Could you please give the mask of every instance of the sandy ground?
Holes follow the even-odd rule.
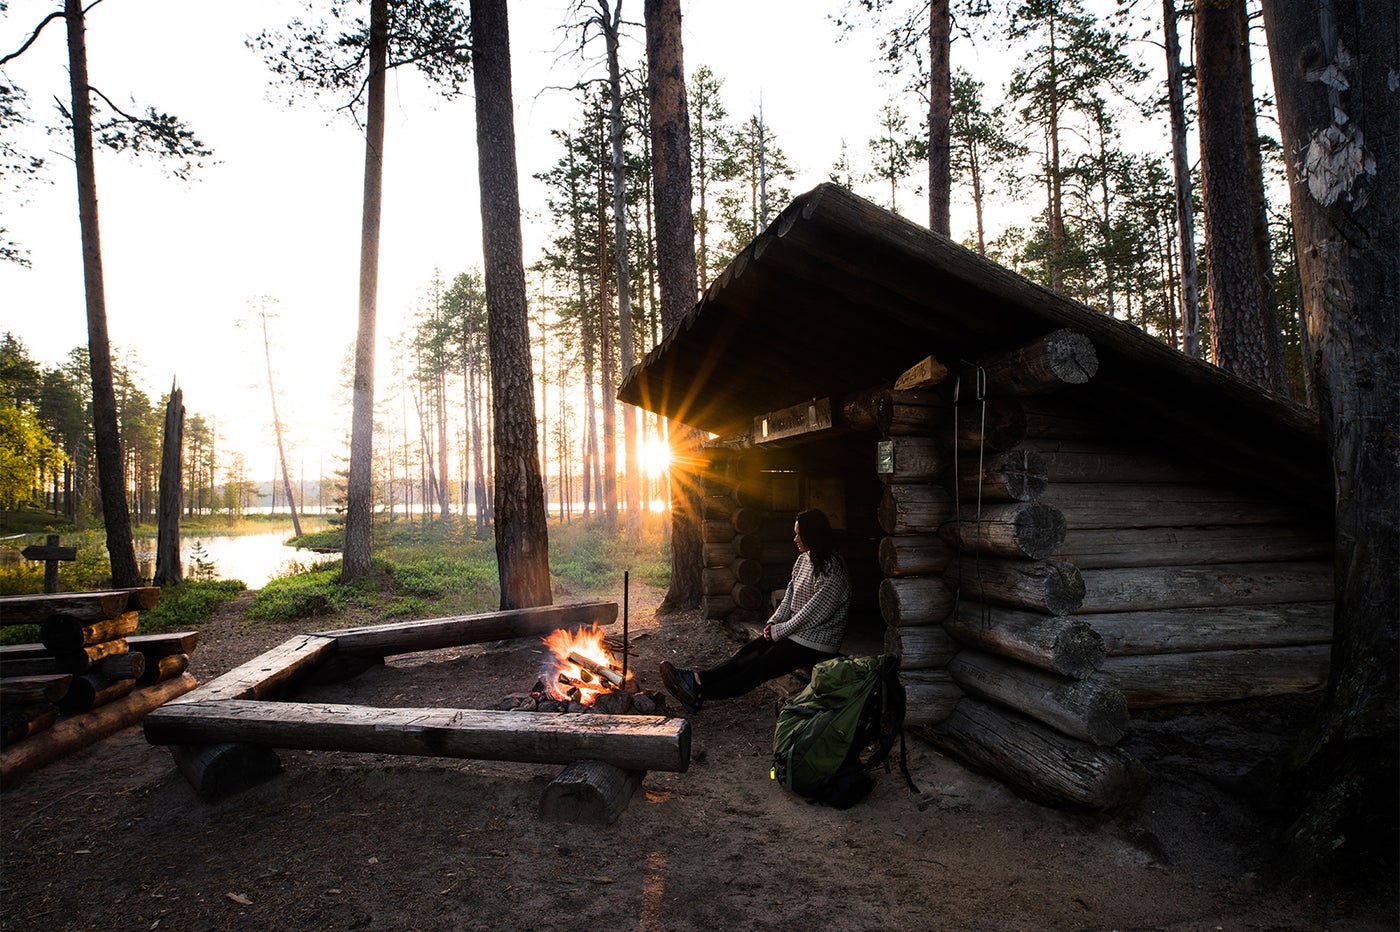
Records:
[[[687,773],[649,773],[621,817],[609,827],[581,826],[545,820],[537,812],[542,790],[561,768],[541,765],[281,750],[282,776],[213,805],[199,802],[163,748],[152,747],[134,727],[35,772],[0,795],[0,925],[5,930],[126,929],[640,929],[644,930],[949,929],[1373,930],[1398,927],[1394,886],[1326,897],[1266,879],[1267,827],[1242,795],[1240,776],[1286,742],[1307,704],[1298,700],[1137,717],[1128,745],[1153,775],[1143,796],[1112,814],[1067,812],[1025,801],[996,781],[968,771],[920,739],[909,742],[909,767],[921,792],[913,795],[896,773],[882,774],[871,798],[846,812],[806,804],[768,779],[776,692],[765,688],[741,699],[710,705],[693,717],[693,760]],[[538,674],[543,647],[529,639],[404,656],[338,685],[305,690],[296,698],[392,706],[493,707],[504,695],[529,689]],[[660,593],[632,587],[632,664],[643,688],[659,690],[658,661],[715,662],[736,648],[732,635],[693,614],[653,617]],[[236,603],[203,629],[191,669],[203,682],[298,633],[358,622],[327,618],[278,628],[245,628]]]

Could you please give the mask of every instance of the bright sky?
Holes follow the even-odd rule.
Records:
[[[100,151],[97,170],[108,319],[114,352],[134,351],[142,383],[154,401],[178,377],[188,411],[214,417],[229,446],[244,452],[254,476],[271,478],[275,461],[260,334],[247,321],[250,302],[265,294],[278,301],[273,348],[281,418],[301,444],[307,473],[314,475],[323,449],[328,472],[349,420],[335,409],[339,371],[355,332],[364,143],[349,119],[304,103],[290,109],[245,37],[286,23],[302,4],[275,0],[193,4],[188,0],[106,0],[88,16],[90,82],[120,104],[152,105],[184,118],[219,161],[190,184],[170,178],[156,163]],[[830,17],[842,0],[693,0],[683,3],[686,71],[706,63],[724,80],[723,99],[737,121],[762,106],[779,144],[799,172],[795,194],[825,180],[845,141],[860,159],[886,97],[870,30],[841,42]],[[481,263],[472,98],[444,101],[412,77],[391,78],[381,244],[378,327],[381,364],[388,357],[387,340],[402,332],[437,267],[446,278]],[[52,365],[87,341],[74,179],[62,136],[37,137],[34,145],[48,152],[50,185],[30,186],[24,206],[6,202],[0,223],[31,252],[32,269],[0,263],[0,330],[16,332],[39,361]],[[532,214],[543,201],[533,177],[561,155],[548,136],[577,110],[569,93],[548,90],[600,72],[599,62],[580,63],[560,28],[569,5],[559,0],[511,4],[514,81],[527,265],[548,229]],[[38,124],[53,120],[52,97],[66,95],[66,44],[62,23],[52,23],[37,44],[6,69],[7,79],[29,91],[30,117]],[[0,52],[16,50],[55,0],[13,0],[0,25]],[[631,62],[645,58],[640,24],[623,52]],[[972,68],[973,49],[960,41],[953,62]],[[623,16],[641,21],[641,0],[627,0]],[[911,194],[905,214],[922,219],[924,210]],[[990,89],[1007,75],[985,74]],[[970,223],[955,215],[955,236]]]

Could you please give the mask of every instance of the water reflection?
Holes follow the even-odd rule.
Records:
[[[195,544],[201,546],[203,560],[213,565],[215,578],[241,580],[251,589],[261,589],[270,579],[283,574],[294,564],[308,565],[325,557],[321,554],[308,550],[286,546],[283,542],[291,536],[290,531],[230,536],[181,534],[181,560],[186,577],[193,575]],[[137,541],[136,553],[139,571],[146,578],[153,576],[156,556],[156,540]]]

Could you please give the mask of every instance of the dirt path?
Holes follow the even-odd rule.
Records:
[[[1150,764],[1155,780],[1140,802],[1112,815],[1074,814],[1034,805],[913,740],[908,764],[923,793],[913,797],[896,774],[883,775],[870,799],[846,813],[808,805],[768,779],[775,694],[764,690],[694,715],[693,763],[684,774],[651,773],[616,825],[587,828],[545,821],[536,814],[541,791],[559,767],[283,750],[283,776],[212,806],[197,801],[163,749],[149,746],[135,727],[33,774],[0,796],[3,871],[0,875],[0,922],[5,930],[102,929],[606,929],[1111,929],[1232,930],[1395,929],[1394,896],[1325,902],[1268,887],[1255,867],[1266,840],[1252,811],[1229,789],[1232,778],[1284,739],[1256,733],[1262,721],[1286,733],[1299,707],[1251,708],[1241,717],[1198,714],[1136,725],[1131,749]],[[509,693],[529,689],[539,672],[540,647],[527,641],[403,656],[343,684],[306,691],[301,698],[391,706],[489,707]],[[660,593],[633,589],[633,663],[645,688],[661,688],[655,667],[661,659],[714,661],[735,648],[724,632],[694,616],[651,617]],[[202,682],[298,633],[341,626],[343,619],[251,630],[236,622],[236,606],[205,627],[191,667]]]

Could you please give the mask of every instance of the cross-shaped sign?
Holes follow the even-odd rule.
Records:
[[[32,545],[23,549],[20,554],[27,559],[45,561],[44,593],[56,593],[58,589],[58,565],[60,561],[75,561],[77,557],[77,548],[72,546],[66,547],[59,546],[60,535],[52,534],[47,536],[45,545]]]

